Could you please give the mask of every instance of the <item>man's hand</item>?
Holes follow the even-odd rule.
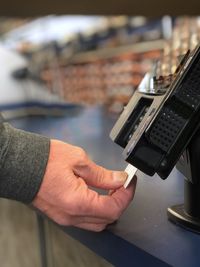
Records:
[[[136,185],[136,177],[131,185],[126,189],[122,186],[128,176],[123,172],[111,171],[97,165],[89,159],[86,153],[80,148],[55,140],[51,140],[50,153],[46,170],[40,189],[32,204],[60,225],[71,225],[82,228],[95,231],[101,231],[109,224],[117,220],[133,198]],[[89,186],[110,190],[111,190],[109,195],[101,195],[88,187]]]

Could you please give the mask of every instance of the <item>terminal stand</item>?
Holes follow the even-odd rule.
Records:
[[[200,234],[200,128],[192,139],[176,165],[177,169],[184,174],[185,178],[184,189],[184,203],[180,205],[176,205],[171,207],[167,210],[169,220],[189,230]]]

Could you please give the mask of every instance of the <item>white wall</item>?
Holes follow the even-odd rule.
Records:
[[[13,51],[6,50],[4,47],[0,46],[0,105],[13,104],[30,101],[43,101],[47,103],[50,102],[61,102],[57,96],[50,94],[46,88],[36,82],[32,81],[19,81],[12,77],[12,72],[17,69],[26,66],[27,64],[26,60],[22,56],[18,54]]]

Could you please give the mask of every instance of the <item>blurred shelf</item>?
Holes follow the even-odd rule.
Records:
[[[165,42],[163,39],[159,39],[161,40],[143,42],[132,45],[127,45],[116,47],[114,47],[104,48],[92,51],[85,52],[81,52],[76,54],[70,58],[69,57],[68,63],[83,63],[88,62],[95,61],[99,59],[106,59],[112,57],[121,55],[127,53],[142,53],[149,52],[153,50],[159,50],[163,49]]]

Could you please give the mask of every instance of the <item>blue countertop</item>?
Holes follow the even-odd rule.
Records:
[[[137,266],[162,266],[195,267],[200,266],[200,235],[190,232],[171,223],[167,218],[167,207],[176,204],[181,204],[183,201],[183,186],[184,178],[175,168],[165,182],[157,176],[149,177],[138,171],[138,184],[135,197],[129,208],[124,213],[118,222],[112,225],[106,230],[100,233],[95,233],[71,227],[62,227],[63,231],[69,234],[81,242],[116,266],[122,267]],[[47,117],[36,117],[24,118],[11,121],[12,125],[27,130],[40,133],[53,138],[57,138],[70,143],[78,145],[84,148],[95,162],[111,169],[124,169],[126,165],[122,157],[122,150],[110,140],[109,133],[117,117],[108,113],[102,108],[95,107],[93,108],[78,108],[70,109],[64,117],[57,118]]]

